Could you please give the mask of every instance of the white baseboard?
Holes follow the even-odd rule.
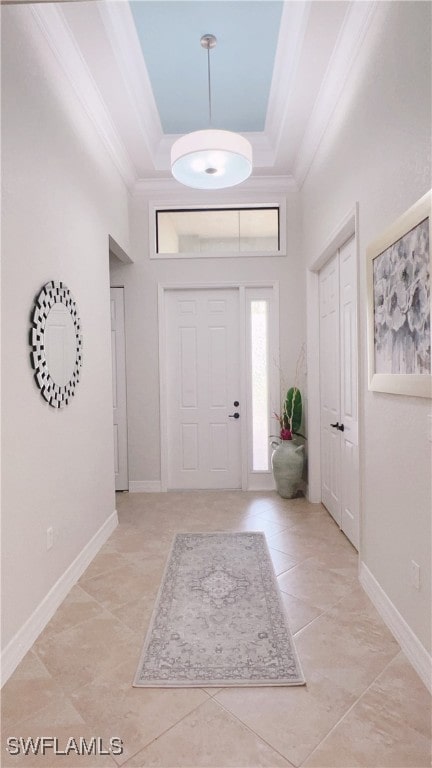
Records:
[[[29,618],[11,640],[1,654],[1,687],[5,683],[36,640],[72,587],[78,580],[118,524],[117,511],[114,511],[83,549],[50,590]]]
[[[161,481],[158,480],[154,481],[129,481],[129,493],[140,493],[142,492],[147,493],[156,493],[162,491]]]
[[[412,665],[430,692],[432,692],[432,658],[391,601],[364,562],[361,562],[359,576],[360,582],[385,623],[396,639]]]

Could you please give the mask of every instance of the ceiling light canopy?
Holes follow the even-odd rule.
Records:
[[[234,186],[243,182],[250,176],[252,169],[252,148],[250,142],[239,134],[229,131],[209,128],[187,134],[175,141],[171,150],[171,167],[174,178],[181,183],[189,187],[200,189],[219,189]],[[208,61],[209,124],[211,124],[211,89],[210,66],[210,49],[216,46],[216,38],[212,35],[204,35],[200,41],[203,48],[207,49]]]

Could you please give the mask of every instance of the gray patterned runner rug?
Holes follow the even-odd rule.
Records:
[[[240,532],[236,533],[184,533],[176,535],[165,572],[133,685],[159,687],[301,685],[305,682],[281,601],[277,583],[264,534],[260,532]]]

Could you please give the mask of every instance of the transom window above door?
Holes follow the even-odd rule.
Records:
[[[285,236],[284,217],[279,204],[196,208],[154,207],[151,216],[154,229],[154,247],[151,251],[152,258],[172,258],[224,256],[232,257],[285,255]]]

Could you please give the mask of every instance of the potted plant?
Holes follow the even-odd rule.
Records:
[[[302,416],[302,399],[299,387],[295,386],[288,389],[284,401],[281,415],[273,414],[279,421],[280,430],[279,435],[273,437],[271,445],[274,449],[272,456],[272,467],[277,491],[282,498],[293,498],[297,493],[301,485],[304,463],[304,444],[292,438],[298,436],[304,438],[300,431]]]

